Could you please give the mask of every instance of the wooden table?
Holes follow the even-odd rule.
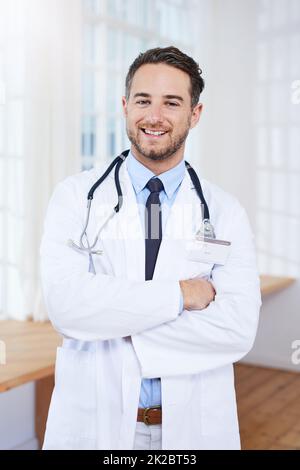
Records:
[[[0,321],[0,339],[6,346],[6,365],[0,365],[0,392],[4,392],[13,388],[31,381],[36,381],[36,431],[40,444],[42,444],[50,400],[54,384],[54,372],[56,348],[61,344],[62,339],[54,330],[49,322],[41,323],[12,321]],[[285,288],[295,281],[291,278],[278,277],[263,275],[261,278],[261,291],[263,296],[276,292]]]
[[[296,281],[295,280],[294,278],[284,277],[279,277],[268,275],[262,275],[260,276],[261,286],[261,290],[262,296],[265,296],[279,291],[289,286]]]
[[[0,321],[0,339],[5,346],[6,364],[0,364],[0,392],[4,392],[23,384],[34,381],[36,390],[35,399],[35,428],[40,447],[42,446],[50,401],[54,384],[54,373],[56,349],[62,342],[62,338],[58,335],[49,322],[43,323],[37,323],[29,321],[22,322],[9,320],[11,321]]]
[[[56,348],[62,341],[61,337],[57,334],[49,322],[43,323],[37,323],[29,321],[22,322],[9,320],[0,322],[0,338],[6,346],[6,365],[0,365],[0,393],[31,381],[40,380],[53,375],[54,371]]]

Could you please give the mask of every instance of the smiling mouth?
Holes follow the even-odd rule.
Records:
[[[146,135],[153,138],[157,138],[162,136],[166,134],[169,131],[159,130],[152,130],[145,128],[141,128],[141,129],[145,135]]]

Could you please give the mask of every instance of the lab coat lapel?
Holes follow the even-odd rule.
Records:
[[[186,246],[188,242],[194,238],[196,232],[200,226],[202,218],[201,204],[186,169],[184,178],[179,189],[175,200],[170,210],[169,216],[164,231],[163,236],[156,263],[153,279],[172,279],[177,280],[184,275],[184,269],[186,258]],[[123,205],[114,222],[117,224],[116,231],[122,241],[124,248],[125,269],[126,275],[130,280],[145,280],[145,243],[136,196],[127,169],[126,160],[120,170],[120,182],[122,187],[123,197]],[[114,178],[114,173],[111,173],[109,177]]]
[[[124,163],[121,167],[119,176],[123,194],[123,204],[116,218],[116,232],[124,248],[125,271],[127,279],[134,280],[145,280],[145,248],[144,237],[135,193],[127,169],[126,159]],[[114,171],[109,177],[114,178]]]
[[[153,279],[179,279],[184,273],[183,269],[185,260],[186,246],[187,242],[193,239],[202,219],[201,204],[186,169],[184,178],[179,189],[175,200],[171,208],[164,232],[156,263]],[[126,160],[120,171],[120,180],[124,197],[123,205],[117,217],[118,231],[123,239],[125,256],[126,270],[127,277],[132,280],[145,280],[145,243],[136,196],[128,173]]]
[[[164,232],[157,260],[153,279],[172,279],[177,280],[181,278],[184,272],[185,261],[186,257],[186,246],[188,242],[194,238],[196,232],[200,225],[202,219],[201,206],[194,187],[191,181],[187,171],[178,191],[176,198],[171,208]]]
[[[126,160],[120,170],[120,182],[123,194],[123,206],[115,219],[116,227],[116,232],[120,238],[118,242],[123,244],[124,263],[123,272],[127,279],[140,281],[145,279],[145,242],[136,197],[127,169]],[[136,418],[139,400],[141,381],[141,372],[137,357],[133,351],[132,342],[130,337],[126,337],[122,343],[122,404],[123,412],[120,430],[120,434],[119,449],[131,449],[134,438]]]

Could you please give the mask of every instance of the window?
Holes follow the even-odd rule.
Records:
[[[24,54],[23,25],[21,20],[16,20],[16,11],[20,12],[22,6],[19,0],[14,0],[8,4],[1,6],[0,29],[0,319],[11,313],[19,311],[20,304],[20,283],[18,267],[20,257],[22,232],[24,212],[24,202],[22,198],[23,191],[24,165],[23,135],[24,109]]]
[[[256,113],[257,159],[257,198],[259,205],[257,212],[259,263],[261,272],[279,275],[300,276],[300,246],[299,242],[300,224],[300,107],[292,98],[293,83],[300,78],[300,2],[296,0],[260,0],[258,13],[257,76],[256,90],[257,94]]]
[[[193,55],[194,36],[190,28],[194,7],[194,1],[174,0],[83,0],[84,18],[83,75],[83,103],[81,148],[82,152],[82,169],[88,169],[98,162],[112,159],[119,152],[129,147],[121,105],[121,97],[124,93],[125,79],[128,68],[138,53],[152,47],[174,45],[180,48],[187,53]]]

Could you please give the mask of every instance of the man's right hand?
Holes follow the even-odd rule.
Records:
[[[201,310],[205,308],[214,300],[215,296],[215,291],[213,285],[208,281],[204,279],[200,278],[191,279],[179,281],[179,282],[183,296],[184,309],[189,310]]]

